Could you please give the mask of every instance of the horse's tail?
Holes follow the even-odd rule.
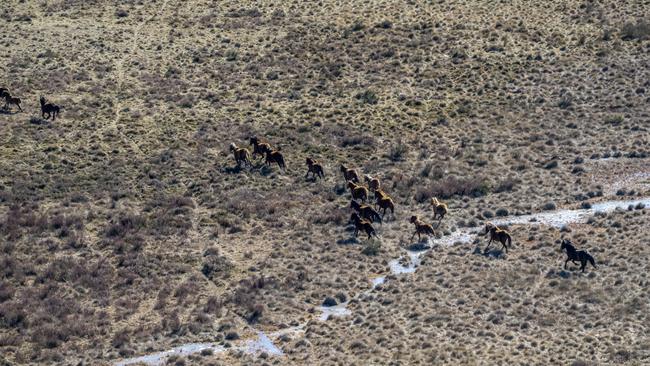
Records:
[[[591,255],[587,254],[587,258],[594,268],[597,268],[595,262],[594,258]]]
[[[286,170],[287,168],[285,162],[285,161],[282,155],[279,155],[278,158],[278,164],[282,169]]]
[[[506,234],[507,241],[508,243],[508,247],[512,247],[512,239],[510,234]]]

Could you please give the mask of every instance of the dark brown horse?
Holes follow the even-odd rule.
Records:
[[[365,202],[368,198],[369,193],[368,189],[364,186],[356,184],[352,181],[348,181],[348,188],[350,189],[351,193],[353,199],[360,199]]]
[[[252,157],[255,158],[256,155],[260,155],[263,159],[266,155],[266,153],[272,151],[271,145],[269,143],[265,143],[261,142],[258,138],[254,136],[255,137],[250,137],[250,143],[253,147]]]
[[[17,106],[22,113],[22,109],[20,105],[21,104],[21,100],[20,98],[12,97],[9,92],[5,89],[0,92],[0,95],[4,97],[5,101],[5,104],[4,109],[8,109],[9,106],[13,105]]]
[[[508,252],[508,247],[511,247],[512,239],[510,233],[497,227],[497,226],[491,223],[487,223],[485,227],[485,231],[483,235],[488,234],[490,239],[484,251],[486,254],[490,245],[493,240],[498,241],[502,244],[503,248]]]
[[[355,237],[358,236],[359,231],[364,231],[367,235],[369,240],[373,235],[377,238],[377,234],[370,221],[363,220],[357,213],[351,213],[350,221],[355,225],[355,231],[354,233]]]
[[[422,221],[416,216],[415,215],[411,217],[409,221],[415,225],[416,230],[412,236],[411,241],[417,233],[418,237],[418,240],[421,241],[421,234],[427,235],[430,236],[434,236],[435,234],[434,230],[432,226],[432,225],[426,223]]]
[[[365,176],[364,174],[364,178],[370,190],[373,191],[379,190],[381,187],[381,185],[379,179],[366,174]]]
[[[374,193],[376,201],[376,205],[383,215],[385,215],[387,210],[389,210],[394,217],[394,212],[395,206],[394,202],[390,196],[378,188]]]
[[[232,152],[238,166],[249,164],[247,165],[251,166],[252,164],[250,158],[250,152],[245,148],[239,148],[235,143],[231,143],[229,148],[231,152]]]
[[[283,154],[276,150],[273,151],[267,151],[266,154],[265,164],[271,165],[273,163],[277,163],[277,164],[282,170],[286,170],[286,166]]]
[[[309,178],[308,177],[311,172],[314,179],[316,179],[320,177],[322,180],[324,177],[324,170],[322,164],[321,164],[315,160],[308,157],[306,158],[306,162],[308,169],[305,178]]]
[[[342,164],[341,163],[340,169],[346,181],[351,181],[357,183],[360,181],[359,177],[359,173],[354,169],[349,168]]]
[[[371,222],[378,222],[382,225],[382,219],[379,213],[374,209],[370,206],[362,204],[360,204],[354,200],[351,200],[350,207],[356,211],[363,218]]]

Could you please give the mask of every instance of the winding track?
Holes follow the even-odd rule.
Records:
[[[114,106],[114,114],[115,116],[111,122],[110,126],[119,134],[123,141],[130,145],[134,152],[136,152],[142,156],[144,154],[140,147],[124,134],[123,134],[119,128],[119,124],[121,117],[121,112],[123,108],[123,104],[119,96],[124,84],[126,71],[124,67],[124,64],[129,56],[133,54],[138,44],[140,34],[144,26],[150,22],[163,14],[168,4],[168,0],[164,0],[158,11],[154,14],[140,23],[135,29],[131,37],[130,42],[129,51],[124,53],[124,55],[116,64],[116,73],[117,87]]]

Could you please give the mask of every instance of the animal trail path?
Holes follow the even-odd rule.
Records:
[[[143,28],[151,21],[163,14],[168,4],[168,0],[163,0],[162,4],[159,8],[159,10],[136,26],[131,37],[129,46],[127,48],[128,51],[116,62],[116,75],[117,87],[114,106],[114,117],[109,126],[116,131],[125,142],[130,145],[134,152],[136,152],[142,156],[144,154],[140,147],[123,133],[119,130],[119,123],[121,116],[123,105],[120,95],[122,89],[126,78],[125,76],[126,72],[124,65],[125,62],[128,57],[132,56],[138,44],[139,36]]]

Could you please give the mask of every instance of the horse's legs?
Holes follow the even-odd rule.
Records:
[[[567,263],[572,259],[568,258],[565,262],[564,267],[564,269],[566,269]]]
[[[490,238],[490,239],[484,250],[484,253],[487,253],[488,249],[489,248],[492,241],[492,238]]]
[[[507,254],[508,252],[508,247],[506,246],[506,242],[505,240],[501,242],[503,247],[503,249],[504,247]]]

